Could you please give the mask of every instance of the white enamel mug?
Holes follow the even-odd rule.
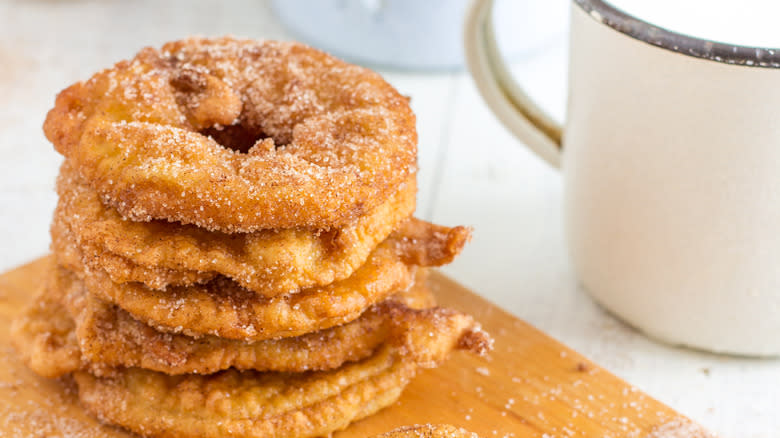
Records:
[[[735,46],[673,33],[626,14],[601,0],[573,0],[571,10],[568,114],[562,127],[532,102],[511,77],[496,50],[491,23],[492,0],[474,0],[465,23],[466,61],[482,95],[501,122],[544,160],[562,169],[565,192],[565,225],[572,265],[583,287],[609,311],[653,337],[671,343],[724,353],[764,356],[780,355],[780,104],[780,50]]]

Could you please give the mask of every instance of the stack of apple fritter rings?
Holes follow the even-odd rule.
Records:
[[[304,437],[326,435],[393,403],[418,369],[437,366],[454,347],[482,353],[490,348],[490,339],[469,316],[436,306],[425,280],[425,268],[450,263],[471,236],[466,228],[437,226],[412,217],[416,195],[416,135],[409,103],[376,74],[299,44],[221,38],[184,40],[147,50],[61,92],[44,126],[48,138],[66,158],[57,181],[59,200],[51,227],[53,260],[39,296],[13,327],[15,343],[29,367],[46,378],[73,374],[83,406],[102,420],[150,437]]]

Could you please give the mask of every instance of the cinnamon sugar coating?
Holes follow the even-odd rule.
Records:
[[[409,221],[374,250],[365,263],[348,278],[325,286],[309,288],[287,296],[268,298],[245,289],[229,279],[218,277],[206,283],[180,287],[170,287],[164,291],[151,289],[139,283],[114,283],[104,271],[93,269],[82,263],[83,257],[76,247],[57,253],[58,260],[64,267],[77,273],[84,281],[89,292],[124,309],[136,318],[156,327],[160,330],[197,336],[208,334],[231,339],[260,340],[296,336],[350,322],[358,317],[369,307],[412,285],[416,266],[436,266],[451,260],[462,248],[470,233],[462,227],[444,228],[414,219]],[[432,231],[441,229],[447,232]]]
[[[267,297],[283,295],[305,288],[326,285],[346,278],[366,260],[371,251],[413,213],[415,206],[416,182],[413,178],[403,183],[389,199],[350,225],[326,231],[305,228],[275,229],[229,234],[165,221],[135,222],[124,219],[114,210],[102,204],[96,191],[80,180],[68,162],[61,167],[57,185],[59,201],[53,217],[52,232],[56,247],[62,247],[63,234],[68,233],[89,257],[86,261],[92,268],[105,270],[115,283],[140,282],[154,289],[206,282],[219,275],[232,279],[245,288]]]
[[[416,170],[417,137],[414,116],[405,98],[374,72],[336,59],[299,43],[221,38],[191,38],[166,44],[160,49],[146,48],[129,61],[123,61],[61,91],[43,126],[47,137],[110,206],[134,221],[169,220],[227,232],[248,232],[260,229],[306,227],[325,229],[348,225],[386,201]]]
[[[226,339],[208,335],[199,338],[161,332],[133,318],[126,312],[88,293],[83,284],[74,274],[64,270],[57,270],[52,272],[42,293],[13,326],[12,338],[18,350],[24,353],[24,361],[38,374],[54,378],[78,370],[85,370],[97,375],[110,375],[116,368],[139,367],[168,374],[209,374],[226,369],[290,372],[334,369],[346,363],[366,358],[380,346],[403,332],[402,322],[437,317],[443,310],[424,311],[435,304],[431,293],[425,285],[425,275],[418,275],[414,286],[369,309],[353,322],[298,337],[252,342]]]
[[[110,377],[98,377],[85,372],[76,372],[74,376],[79,388],[79,396],[84,406],[100,418],[150,437],[198,436],[206,438],[227,436],[240,437],[305,437],[326,436],[395,402],[404,388],[420,369],[436,366],[446,358],[450,351],[460,346],[459,338],[473,331],[475,324],[471,318],[457,312],[444,310],[434,318],[408,323],[405,334],[387,343],[369,358],[328,371],[293,374],[229,370],[209,375],[191,375],[171,376],[138,368],[127,368]],[[485,336],[481,331],[475,334]]]

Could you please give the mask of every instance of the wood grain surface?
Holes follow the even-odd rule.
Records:
[[[365,437],[403,425],[425,423],[449,423],[472,430],[484,437],[583,437],[702,438],[711,436],[695,424],[566,347],[440,274],[430,275],[430,283],[441,304],[472,313],[496,339],[496,348],[486,360],[457,351],[443,367],[421,373],[405,391],[400,401],[372,417],[354,424],[344,431],[334,435],[338,438]],[[81,410],[76,399],[74,386],[68,379],[52,380],[37,377],[20,363],[8,340],[8,326],[10,321],[36,293],[46,262],[39,260],[0,275],[0,347],[4,353],[0,365],[0,437],[127,437],[131,435],[114,428],[103,426]]]

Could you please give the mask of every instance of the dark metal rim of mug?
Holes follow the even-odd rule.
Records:
[[[674,32],[651,24],[628,14],[602,0],[574,0],[574,2],[595,20],[612,28],[626,35],[654,46],[690,56],[733,65],[766,68],[780,68],[780,48],[766,48],[742,46],[702,39]]]

